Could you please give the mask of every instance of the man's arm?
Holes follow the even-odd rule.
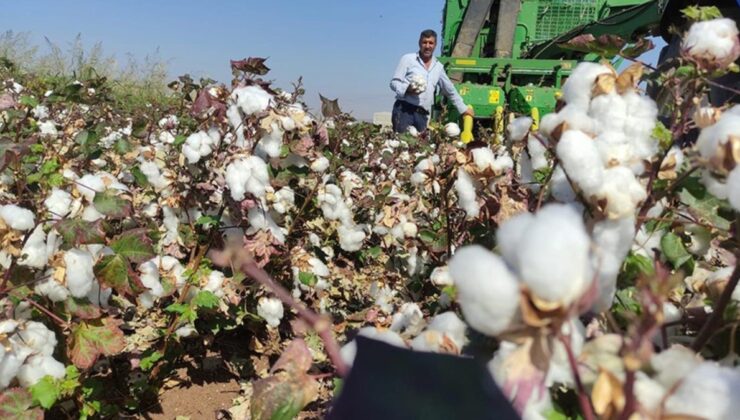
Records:
[[[406,94],[414,94],[413,89],[410,89],[410,82],[406,80],[405,76],[408,68],[408,64],[406,56],[402,56],[398,65],[395,71],[392,79],[390,83],[390,88],[398,95],[402,96]]]
[[[464,102],[462,98],[457,91],[454,86],[454,85],[444,71],[442,71],[439,80],[438,84],[444,96],[451,100],[453,104],[461,115],[465,114],[473,116],[473,112]]]

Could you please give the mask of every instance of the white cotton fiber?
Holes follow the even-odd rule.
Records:
[[[586,232],[581,216],[571,206],[559,204],[550,204],[541,209],[523,231],[518,243],[516,261],[521,281],[526,284],[534,295],[543,300],[567,305],[579,298],[590,284],[591,276],[589,265],[590,238]]]
[[[568,105],[572,105],[584,111],[588,110],[592,89],[596,80],[599,75],[608,74],[613,74],[612,70],[608,67],[601,64],[589,62],[580,62],[573,70],[562,87],[563,98]]]
[[[734,20],[727,18],[722,18],[705,21],[701,21],[693,23],[682,43],[683,53],[698,62],[707,64],[711,67],[725,67],[737,60],[740,55],[740,47],[738,39],[738,29]]]
[[[596,147],[594,140],[582,132],[574,130],[569,130],[564,132],[557,146],[557,154],[570,180],[578,186],[587,197],[595,194],[604,182],[604,170],[598,149]]]
[[[53,302],[63,302],[67,300],[70,294],[69,290],[64,286],[56,282],[51,276],[52,272],[48,272],[48,277],[40,280],[34,284],[34,292],[42,296],[46,296]]]
[[[684,377],[677,389],[665,400],[664,413],[668,415],[682,415],[697,418],[724,420],[736,419],[740,408],[740,401],[737,397],[740,393],[740,371],[734,368],[722,367],[713,362],[703,362]]]
[[[550,181],[550,187],[553,198],[562,203],[569,203],[575,201],[576,195],[572,188],[562,167],[559,165],[553,171]]]
[[[257,309],[257,314],[265,320],[270,328],[278,327],[284,314],[283,305],[279,299],[273,298],[263,297],[259,299]]]
[[[269,184],[269,174],[266,163],[257,156],[249,156],[249,157],[237,159],[229,164],[226,169],[226,174],[225,178],[231,192],[232,198],[237,201],[243,200],[247,192],[258,198],[264,197],[266,188]]]
[[[283,141],[284,132],[277,123],[272,123],[270,126],[270,131],[265,133],[260,139],[255,149],[255,154],[265,160],[272,158],[280,157],[281,148]]]
[[[529,132],[533,122],[532,118],[528,117],[518,117],[511,122],[507,127],[507,135],[509,140],[514,142],[521,141],[526,137]]]
[[[451,123],[447,123],[444,127],[444,132],[447,137],[454,138],[459,136],[461,132],[460,128],[458,124],[453,122],[449,122]]]
[[[195,164],[202,158],[211,154],[214,149],[218,146],[219,137],[217,131],[215,133],[211,132],[213,136],[203,130],[190,135],[183,144],[182,151],[190,164]]]
[[[21,252],[21,257],[18,261],[19,264],[28,267],[40,269],[46,266],[48,259],[46,239],[46,234],[43,229],[43,227],[40,223],[34,230],[25,243]]]
[[[616,291],[616,281],[624,259],[631,248],[635,238],[635,221],[633,217],[627,217],[614,220],[606,220],[598,222],[594,225],[592,236],[594,250],[591,256],[591,263],[599,284],[597,301],[594,305],[595,312],[600,312],[606,310],[610,307]]]
[[[460,248],[450,260],[449,269],[458,293],[457,297],[466,320],[473,328],[487,335],[495,336],[508,328],[516,315],[519,305],[519,286],[516,278],[509,270],[501,258],[479,245],[473,245]]]
[[[598,198],[606,200],[606,205],[604,209],[607,216],[612,219],[627,217],[633,215],[638,204],[646,198],[646,191],[635,177],[634,173],[628,167],[617,166],[605,170],[604,175],[604,181],[599,190],[595,194]]]
[[[54,187],[51,192],[44,202],[45,207],[52,213],[52,218],[57,219],[62,218],[70,212],[73,199],[71,195],[66,191]]]
[[[50,356],[38,355],[33,355],[27,359],[22,367],[18,370],[17,377],[20,385],[24,387],[29,387],[35,384],[45,376],[49,375],[56,379],[64,378],[66,372],[64,365]]]
[[[265,111],[274,101],[273,96],[262,88],[253,84],[252,86],[241,87],[234,89],[231,95],[231,98],[245,115],[251,115],[256,113]]]
[[[86,296],[91,289],[94,278],[93,268],[94,262],[90,253],[76,248],[65,251],[64,258],[67,287],[73,296],[79,298]]]
[[[27,231],[35,227],[34,214],[30,210],[20,207],[14,204],[8,204],[6,205],[0,206],[0,217],[6,225],[13,229],[21,231]]]
[[[340,247],[344,250],[350,252],[354,252],[360,250],[366,235],[362,229],[356,225],[352,224],[342,224],[337,229]]]
[[[328,168],[330,163],[328,159],[324,156],[320,156],[312,162],[310,166],[310,169],[315,172],[320,173],[321,173],[325,172]]]
[[[459,168],[457,172],[457,179],[454,184],[454,186],[458,196],[458,203],[459,207],[465,210],[468,219],[472,219],[478,217],[480,209],[480,206],[477,200],[476,190],[473,181],[464,169]]]
[[[740,164],[732,170],[727,178],[726,182],[728,199],[731,205],[736,211],[740,212]]]
[[[277,224],[270,213],[270,212],[258,207],[254,207],[249,209],[247,217],[249,224],[248,234],[252,234],[259,230],[271,232],[276,241],[282,244],[285,240],[285,234],[281,228]]]

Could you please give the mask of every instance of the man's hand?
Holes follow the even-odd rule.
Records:
[[[466,115],[468,116],[475,117],[474,112],[472,107],[468,107],[467,110],[461,115],[466,116]]]

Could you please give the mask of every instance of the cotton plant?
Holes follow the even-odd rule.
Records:
[[[0,349],[0,391],[4,390],[16,380],[21,386],[26,387],[34,385],[47,375],[59,379],[65,377],[65,366],[52,356],[57,345],[57,339],[55,333],[47,328],[43,323],[25,320],[6,319],[0,322],[0,334],[3,338],[4,344]]]

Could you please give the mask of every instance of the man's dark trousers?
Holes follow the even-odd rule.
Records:
[[[422,108],[397,99],[393,106],[392,119],[393,130],[397,133],[403,133],[407,131],[410,126],[414,126],[418,132],[422,132],[426,130],[428,113]]]

